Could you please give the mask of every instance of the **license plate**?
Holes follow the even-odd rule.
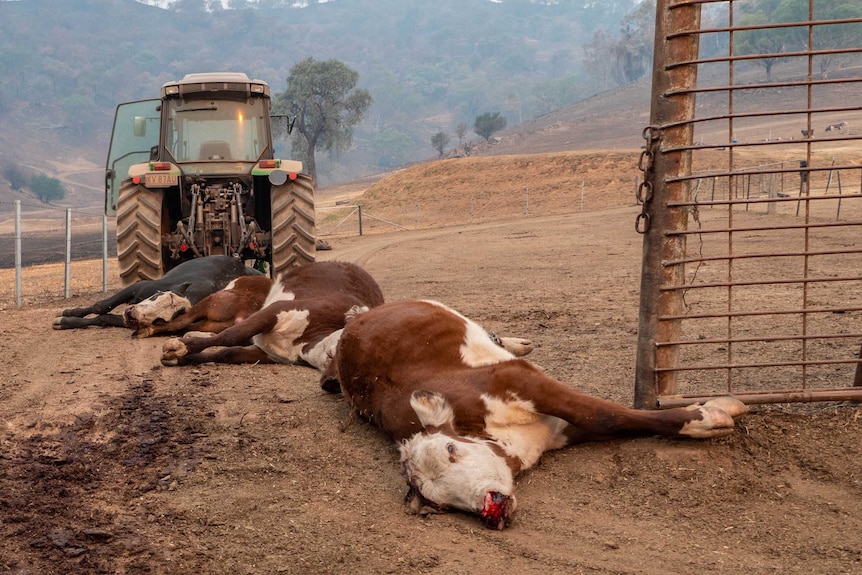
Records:
[[[177,185],[178,181],[178,177],[176,174],[162,173],[148,173],[144,175],[144,185],[147,187],[159,188],[157,187],[168,187]]]

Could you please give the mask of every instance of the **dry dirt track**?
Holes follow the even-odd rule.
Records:
[[[516,482],[520,510],[511,530],[491,533],[472,518],[456,514],[421,518],[404,514],[396,451],[375,429],[350,418],[344,401],[319,391],[314,370],[291,366],[164,368],[158,362],[161,340],[131,340],[125,330],[52,331],[49,323],[59,309],[99,297],[94,292],[67,300],[43,298],[22,308],[5,307],[0,344],[0,574],[121,573],[147,574],[396,573],[740,574],[862,574],[862,410],[850,403],[754,409],[730,438],[681,442],[651,438],[584,445],[551,453]],[[440,299],[499,333],[531,337],[538,346],[531,358],[563,381],[629,405],[632,398],[641,238],[634,233],[634,207],[606,211],[333,240],[328,257],[361,262],[378,280],[389,300],[413,297]]]

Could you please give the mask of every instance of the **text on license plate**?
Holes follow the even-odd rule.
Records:
[[[148,173],[144,175],[144,185],[147,187],[167,187],[177,185],[178,181],[178,177],[176,174],[160,173]]]

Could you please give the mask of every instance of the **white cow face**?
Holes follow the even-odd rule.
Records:
[[[191,303],[187,298],[171,291],[166,292],[159,292],[136,304],[127,307],[124,313],[126,325],[136,331],[151,325],[163,324],[184,313],[192,307]]]
[[[407,440],[401,446],[402,471],[409,486],[407,501],[413,510],[419,512],[443,512],[452,508],[480,515],[488,528],[501,529],[508,524],[516,506],[516,500],[512,494],[513,474],[499,448],[490,442],[459,436],[454,432],[452,409],[442,395],[425,391],[413,393],[411,405],[426,429]]]

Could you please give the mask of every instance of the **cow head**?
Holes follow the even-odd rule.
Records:
[[[127,307],[124,312],[126,326],[134,330],[134,334],[152,325],[164,324],[189,310],[192,306],[191,301],[180,293],[172,291],[158,292],[138,303]]]
[[[424,429],[403,442],[400,449],[401,453],[402,472],[408,485],[407,503],[414,512],[422,513],[439,512],[455,509],[478,514],[488,528],[502,529],[509,523],[517,505],[513,492],[513,474],[500,447],[492,442],[458,435],[453,428],[454,416],[452,408],[442,395],[427,391],[415,391],[410,402]]]

